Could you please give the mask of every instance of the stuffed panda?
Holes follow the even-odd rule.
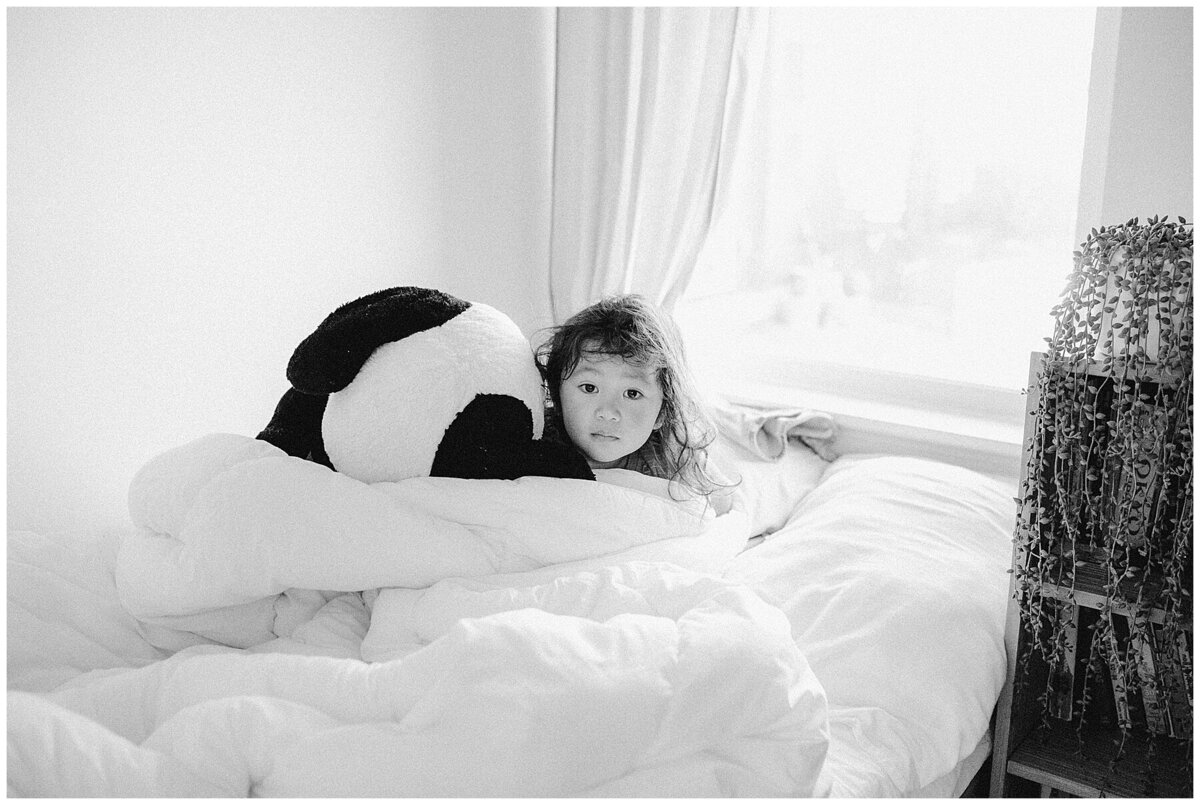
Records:
[[[282,396],[268,425],[257,437],[295,456],[308,459],[366,483],[430,476],[478,479],[511,479],[531,475],[595,480],[585,458],[570,445],[541,440],[544,422],[542,381],[526,339],[514,322],[496,309],[428,288],[394,287],[359,298],[337,308],[294,351],[286,371],[292,387]]]

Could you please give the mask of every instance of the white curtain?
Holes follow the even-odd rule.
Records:
[[[621,292],[638,292],[671,310],[685,288],[714,221],[721,215],[733,162],[749,133],[746,124],[765,56],[767,9],[699,8],[560,8],[557,13],[556,98],[550,281],[551,308],[556,323],[604,295]]]

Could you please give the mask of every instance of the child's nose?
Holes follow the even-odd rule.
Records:
[[[620,415],[617,406],[611,402],[604,402],[597,406],[596,414],[598,419],[615,421],[618,420]]]

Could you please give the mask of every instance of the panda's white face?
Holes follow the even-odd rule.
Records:
[[[542,383],[527,340],[513,321],[490,306],[477,303],[445,324],[384,345],[375,350],[349,386],[329,396],[321,426],[326,453],[338,471],[364,482],[394,481],[428,475],[443,436],[457,415],[479,394],[510,395],[525,403],[532,413],[535,440],[543,435]]]

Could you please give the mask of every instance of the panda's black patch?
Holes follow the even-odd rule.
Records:
[[[287,369],[287,378],[295,389],[310,395],[325,395],[345,389],[356,376],[365,362],[378,347],[442,325],[469,308],[471,303],[437,290],[407,286],[386,289],[364,296],[340,306],[323,321],[314,332],[302,341],[293,353]]]
[[[595,480],[585,458],[569,445],[532,440],[533,431],[532,414],[523,402],[509,395],[481,394],[476,396],[452,422],[441,441],[430,471],[431,476],[483,479],[513,479],[528,475],[538,475]]]

